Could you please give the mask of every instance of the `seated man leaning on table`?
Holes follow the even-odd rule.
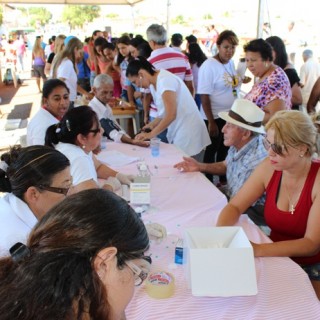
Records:
[[[263,144],[263,136],[264,130],[262,124],[264,116],[264,112],[251,101],[243,99],[236,99],[229,112],[220,112],[218,116],[227,122],[222,130],[224,137],[224,144],[230,147],[226,158],[223,162],[209,163],[201,163],[191,158],[183,157],[184,161],[176,164],[174,167],[182,171],[189,172],[198,171],[215,175],[227,175],[227,186],[225,192],[228,198],[232,198],[238,191],[251,174],[255,168],[261,161],[267,157],[267,152]],[[265,198],[263,194],[246,212],[251,219],[258,225],[266,225],[263,214]]]
[[[100,121],[101,125],[104,130],[104,136],[116,142],[121,142],[140,146],[145,147],[149,147],[149,142],[133,139],[126,134],[126,133],[119,125],[115,120],[113,115],[112,110],[108,103],[109,103],[113,95],[113,88],[114,86],[112,77],[106,74],[99,74],[94,80],[92,90],[94,94],[94,98],[89,102],[89,106],[96,112]]]

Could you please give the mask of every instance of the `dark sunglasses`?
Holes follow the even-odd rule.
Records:
[[[65,195],[65,196],[67,195],[70,188],[62,188],[54,187],[43,185],[38,185],[37,187],[42,190],[50,191],[51,192]]]
[[[265,148],[267,151],[271,148],[273,152],[279,155],[282,155],[283,153],[284,146],[280,145],[274,143],[272,144],[268,141],[266,137],[263,140],[263,144]]]

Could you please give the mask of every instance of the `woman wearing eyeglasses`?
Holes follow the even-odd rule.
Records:
[[[271,230],[270,237],[273,243],[256,244],[252,243],[255,257],[280,256],[289,256],[307,272],[319,299],[320,299],[320,179],[320,163],[312,160],[312,156],[315,150],[316,134],[316,129],[308,115],[297,111],[278,111],[269,121],[266,126],[267,134],[265,140],[265,144],[269,157],[259,165],[247,181],[226,207],[222,211],[217,222],[218,226],[235,224],[243,212],[266,191],[266,197],[264,214],[266,222]]]
[[[82,106],[69,110],[64,116],[59,124],[50,126],[47,130],[45,141],[47,146],[54,147],[65,155],[70,160],[71,166],[71,172],[73,179],[74,191],[78,192],[86,189],[99,188],[100,186],[98,179],[105,179],[104,183],[102,187],[119,193],[121,189],[121,184],[131,185],[130,184],[133,177],[115,171],[98,160],[92,152],[100,146],[103,130],[100,125],[97,115],[92,109],[86,106]]]
[[[20,241],[25,242],[29,233],[34,226],[44,215],[53,206],[65,198],[72,183],[69,160],[60,152],[51,148],[43,146],[32,146],[27,148],[14,147],[8,152],[1,155],[0,168],[0,192],[7,192],[4,196],[0,198],[0,256],[7,254],[9,249],[15,242]]]
[[[140,285],[147,276],[151,262],[150,257],[143,256],[149,245],[149,239],[143,222],[124,200],[105,190],[94,189],[84,191],[69,197],[47,213],[45,217],[39,222],[30,235],[27,245],[17,244],[11,249],[11,256],[0,260],[0,291],[1,297],[0,313],[2,319],[40,320],[45,319],[108,319],[116,320],[125,319],[125,309],[134,294],[134,285]]]

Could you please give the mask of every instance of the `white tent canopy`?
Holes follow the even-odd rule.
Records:
[[[67,4],[88,5],[129,5],[131,6],[135,4],[144,1],[142,0],[10,0],[0,0],[0,3],[8,3],[15,4],[19,3],[26,4],[41,4],[39,5],[46,4],[64,4],[69,5]]]

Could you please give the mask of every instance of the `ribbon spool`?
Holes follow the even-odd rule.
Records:
[[[163,299],[168,298],[172,296],[174,292],[174,279],[173,275],[169,273],[164,271],[160,271],[160,272],[153,273],[148,276],[146,283],[146,290],[149,296],[156,299]]]

